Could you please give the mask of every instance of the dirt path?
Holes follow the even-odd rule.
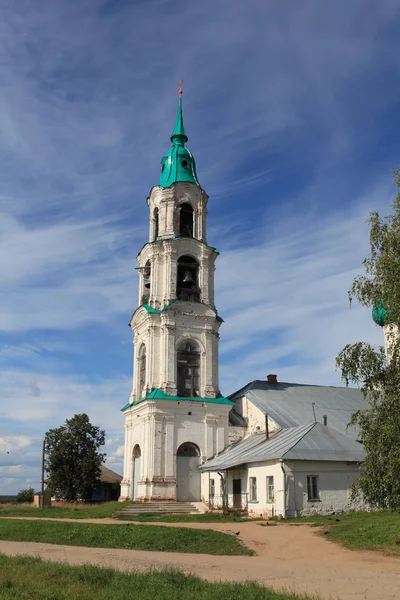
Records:
[[[11,555],[26,554],[40,556],[45,559],[72,564],[90,563],[126,571],[165,567],[175,567],[187,573],[192,573],[209,580],[227,580],[234,581],[257,580],[275,589],[284,588],[298,592],[319,593],[324,600],[392,600],[400,597],[400,558],[383,556],[377,553],[349,551],[316,535],[314,530],[308,526],[296,527],[285,524],[263,527],[256,523],[147,523],[153,525],[219,530],[232,533],[240,531],[239,538],[258,553],[256,557],[233,557],[107,549],[97,549],[36,543],[29,543],[0,541],[0,552]],[[62,519],[62,521],[114,524],[127,527],[127,523],[112,519]]]

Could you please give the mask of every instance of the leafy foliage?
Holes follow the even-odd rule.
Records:
[[[26,489],[20,490],[16,498],[17,503],[32,503],[34,499],[34,488],[28,488]]]
[[[66,420],[65,424],[58,428],[49,430],[45,437],[45,446],[46,456],[45,467],[48,474],[48,487],[57,499],[62,498],[66,500],[85,500],[90,498],[93,492],[100,485],[100,467],[106,455],[98,451],[105,442],[105,432],[98,427],[91,424],[86,414],[80,414]]]
[[[336,359],[336,365],[341,369],[342,377],[346,384],[352,383],[358,385],[369,403],[369,410],[356,412],[352,417],[350,424],[357,424],[360,428],[362,441],[367,453],[367,457],[363,465],[363,473],[353,488],[353,496],[361,492],[366,500],[374,507],[400,510],[400,338],[398,334],[400,322],[400,194],[399,192],[393,206],[393,214],[383,218],[376,212],[371,213],[369,220],[370,226],[370,254],[363,262],[365,274],[355,278],[349,292],[350,303],[355,299],[362,305],[371,308],[382,305],[385,310],[384,323],[387,351],[382,347],[377,348],[363,342],[345,346]],[[400,168],[395,173],[397,185],[400,189]]]

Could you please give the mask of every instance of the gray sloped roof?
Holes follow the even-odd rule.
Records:
[[[113,483],[120,484],[122,480],[122,476],[113,471],[104,465],[101,465],[100,468],[101,470],[100,479],[102,483]]]
[[[232,408],[229,413],[229,424],[233,426],[235,426],[246,427],[247,425],[246,421],[243,418],[234,408]]]
[[[202,466],[202,470],[216,470],[230,468],[224,465],[232,466],[240,464],[247,461],[241,459],[251,450],[256,446],[264,441],[265,441],[265,433],[260,433],[249,436],[224,450],[223,452],[207,462]]]
[[[369,407],[360,390],[352,388],[296,384],[280,382],[276,384],[269,384],[265,381],[256,380],[228,397],[233,401],[241,397],[245,396],[259,409],[266,414],[282,428],[296,427],[309,423],[314,420],[312,403],[315,403],[316,421],[323,423],[323,415],[327,415],[328,426],[357,440],[358,431],[356,427],[346,428],[353,413],[359,409],[363,410]]]
[[[365,457],[365,451],[360,443],[347,436],[319,423],[309,423],[309,424],[282,430],[267,440],[264,433],[251,436],[242,441],[218,456],[205,463],[201,469],[205,471],[215,471],[227,469],[247,463],[253,463],[279,459],[292,460],[332,461],[361,462]]]

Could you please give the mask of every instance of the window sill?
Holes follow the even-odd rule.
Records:
[[[321,499],[317,498],[315,499],[309,499],[306,501],[311,502],[321,502]]]
[[[273,500],[267,500],[266,503],[269,504],[274,504],[275,501]]]
[[[249,500],[248,503],[251,504],[255,504],[260,502],[257,500]]]

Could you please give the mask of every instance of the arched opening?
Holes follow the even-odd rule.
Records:
[[[159,230],[159,212],[158,208],[155,208],[154,211],[153,216],[154,214],[154,227],[153,231],[154,233],[153,238],[155,242],[158,238]]]
[[[151,265],[150,261],[147,261],[142,271],[143,283],[143,289],[142,304],[146,304],[148,301],[150,296],[151,278]]]
[[[139,351],[139,397],[142,397],[143,390],[146,384],[146,349],[145,344],[142,344]]]
[[[200,453],[198,448],[194,443],[186,442],[179,447],[177,451],[177,501],[200,501],[201,497],[201,475],[198,468],[200,464]]]
[[[194,227],[194,211],[192,207],[189,203],[183,203],[180,208],[179,215],[179,235],[183,237],[193,237]]]
[[[140,480],[141,474],[141,450],[139,445],[135,445],[132,456],[133,470],[132,478],[133,484],[132,498],[135,500],[139,497],[138,488],[138,484]]]
[[[192,340],[183,340],[179,345],[177,349],[177,392],[178,396],[187,397],[200,397],[200,351],[197,343]]]
[[[177,280],[177,299],[187,301],[200,302],[200,291],[198,285],[198,280],[199,264],[192,256],[183,256],[178,259]]]

